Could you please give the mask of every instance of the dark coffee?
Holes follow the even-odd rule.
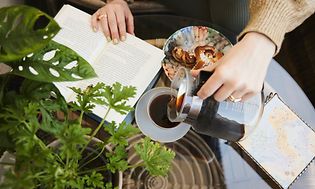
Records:
[[[167,114],[167,109],[168,103],[172,98],[172,96],[167,94],[162,95],[158,96],[151,102],[149,109],[149,113],[152,120],[158,125],[165,128],[171,128],[176,126],[180,123],[178,122],[173,122],[169,121]]]
[[[185,93],[181,95],[182,96],[177,97],[176,102],[176,108],[177,112],[179,112],[182,106],[185,95]]]

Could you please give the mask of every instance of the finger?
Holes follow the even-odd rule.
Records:
[[[205,83],[198,92],[197,94],[201,99],[205,99],[210,96],[222,86],[224,82],[221,77],[219,77],[214,71],[214,73]]]
[[[103,31],[104,34],[108,42],[111,41],[110,33],[109,29],[107,16],[103,16],[105,17],[100,18],[99,22]]]
[[[215,93],[214,95],[214,99],[219,102],[223,101],[229,97],[233,92],[235,90],[231,85],[227,84],[223,84]]]
[[[193,70],[195,69],[191,70],[191,73],[193,77],[197,77],[199,74],[201,70],[212,72],[213,72],[214,68],[215,70],[216,65],[214,63],[213,65],[209,65],[201,69]]]
[[[109,9],[107,13],[108,15],[108,23],[110,34],[114,44],[117,44],[118,43],[119,35],[117,26],[117,22],[116,15],[112,9],[110,9],[110,11]]]
[[[130,9],[126,14],[126,20],[127,28],[127,32],[133,35],[134,35],[134,19],[132,13],[131,14]]]
[[[123,41],[126,39],[126,26],[124,12],[122,11],[118,11],[114,13],[116,14],[116,16],[118,29],[120,37],[120,40]]]
[[[199,70],[191,70],[191,74],[193,77],[197,77],[199,74],[201,70],[202,69],[197,69]]]
[[[234,91],[231,95],[232,96],[236,99],[243,99],[243,96],[247,93],[249,92],[245,90],[245,87],[242,88],[240,88]]]
[[[250,93],[246,93],[246,94],[242,96],[242,101],[246,101],[254,96],[255,96],[256,93],[252,92],[248,92]]]
[[[91,18],[91,26],[94,32],[97,32],[98,30],[98,21],[97,23],[98,20],[97,19],[98,13],[94,13]]]

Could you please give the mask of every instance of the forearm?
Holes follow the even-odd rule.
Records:
[[[286,33],[294,29],[302,23],[309,16],[314,13],[315,7],[315,0],[255,0],[251,0],[249,5],[250,11],[250,19],[248,24],[238,37],[240,40],[247,32],[255,32],[263,34],[271,40],[276,46],[275,55],[279,52],[285,33]]]
[[[259,33],[253,32],[249,32],[245,34],[242,40],[242,43],[246,43],[246,47],[247,46],[249,47],[247,48],[253,52],[250,52],[256,54],[256,56],[260,55],[264,57],[268,57],[271,59],[275,51],[276,47],[276,46],[273,41],[272,41],[265,35]],[[265,62],[269,64],[270,61]]]

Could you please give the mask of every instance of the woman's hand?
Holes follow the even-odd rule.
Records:
[[[224,56],[214,65],[203,68],[202,70],[213,71],[212,75],[200,89],[197,94],[200,98],[204,99],[214,94],[215,101],[222,101],[228,98],[233,101],[241,100],[244,101],[261,91],[263,83],[267,70],[269,64],[275,52],[275,44],[268,38],[262,34],[251,32],[245,35],[242,40],[230,49],[228,53]],[[200,70],[191,71],[193,76],[197,76]]]
[[[109,41],[112,39],[113,43],[116,44],[120,41],[118,40],[124,41],[126,38],[126,32],[127,32],[134,35],[134,27],[133,16],[129,8],[127,3],[123,0],[111,0],[113,1],[108,1],[108,3],[104,6],[96,11],[92,16],[91,23],[92,27],[95,32],[99,30],[100,29],[102,30],[107,40]]]

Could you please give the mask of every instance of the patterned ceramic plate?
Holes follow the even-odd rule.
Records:
[[[182,66],[191,69],[199,69],[210,64],[214,64],[218,60],[232,47],[232,44],[227,38],[217,31],[211,28],[202,26],[188,26],[177,31],[168,38],[163,48],[166,57],[163,59],[162,64],[164,70],[169,79],[172,80],[178,69],[178,68]]]

